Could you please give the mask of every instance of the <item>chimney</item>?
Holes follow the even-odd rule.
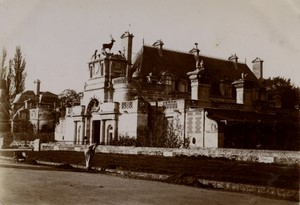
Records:
[[[159,56],[162,57],[163,57],[163,46],[164,44],[162,40],[160,40],[156,41],[153,45],[154,47],[158,47]]]
[[[29,103],[30,100],[26,100],[24,101],[25,105],[25,109],[29,109],[30,108]]]
[[[36,91],[36,95],[39,96],[40,94],[40,85],[41,81],[38,79],[35,81],[33,82],[37,84]]]
[[[227,59],[233,62],[238,63],[238,58],[236,54],[233,55],[233,54]]]
[[[252,61],[253,65],[253,72],[256,77],[260,80],[264,79],[263,78],[263,60],[261,60],[261,59],[257,57],[257,58]]]
[[[128,31],[127,31],[120,37],[122,40],[122,51],[123,49],[125,56],[126,54],[127,62],[126,75],[127,79],[129,77],[129,73],[132,63],[132,48],[133,36],[134,38],[133,34]]]

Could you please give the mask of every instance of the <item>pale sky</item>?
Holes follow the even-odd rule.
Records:
[[[128,30],[134,34],[133,52],[137,53],[142,46],[143,39],[146,44],[152,44],[159,39],[163,39],[164,47],[187,52],[193,48],[196,41],[199,45],[201,54],[226,59],[232,54],[236,53],[241,62],[247,62],[248,66],[252,68],[251,61],[258,57],[264,60],[264,78],[280,76],[290,79],[296,86],[300,86],[300,0],[180,0],[25,0],[0,0],[0,48],[6,47],[9,59],[13,57],[16,46],[20,46],[27,62],[26,69],[27,74],[26,83],[26,89],[35,89],[34,80],[41,79],[41,91],[49,91],[58,94],[63,90],[68,88],[83,91],[84,82],[88,79],[88,63],[95,49],[100,50],[102,44],[110,41],[110,33],[117,40],[112,50],[115,54],[121,47],[120,36]]]

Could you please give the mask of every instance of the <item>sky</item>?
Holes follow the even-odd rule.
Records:
[[[49,91],[57,94],[66,89],[73,89],[79,92],[83,91],[84,83],[88,78],[88,63],[95,49],[100,49],[103,43],[110,43],[110,33],[116,41],[112,50],[115,54],[121,47],[121,41],[120,36],[126,31],[133,33],[133,56],[141,49],[143,43],[151,45],[160,38],[164,42],[165,48],[187,52],[192,49],[197,42],[202,55],[213,56],[217,58],[226,59],[232,54],[236,54],[241,62],[245,62],[252,69],[251,61],[258,57],[264,60],[264,78],[279,76],[290,79],[294,85],[300,86],[300,0],[160,0],[23,0],[0,0],[0,49],[6,48],[9,58],[13,58],[16,46],[20,46],[26,62],[26,69],[27,75],[25,85],[26,89],[36,90],[34,82],[38,78],[41,82],[41,91]]]

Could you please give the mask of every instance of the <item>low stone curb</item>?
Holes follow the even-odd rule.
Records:
[[[192,156],[196,157],[201,156],[215,158],[223,158],[231,160],[240,161],[260,163],[272,163],[279,164],[296,165],[300,166],[300,151],[290,151],[268,150],[253,150],[222,148],[191,148],[187,149],[177,148],[165,148],[143,147],[122,146],[100,145],[96,148],[96,152],[104,153],[119,154],[147,155],[162,156],[166,157],[183,156],[189,157]],[[53,150],[58,151],[74,151],[81,152],[88,146],[86,145],[57,144],[53,143],[41,143],[41,151],[49,151]]]
[[[268,187],[253,185],[217,181],[212,180],[198,179],[199,182],[204,185],[211,188],[237,192],[241,192],[255,194],[275,197],[287,200],[300,201],[300,190],[285,189],[272,187]],[[116,176],[127,177],[131,178],[144,179],[158,181],[166,181],[170,175],[138,172],[129,171],[113,169],[107,169],[100,167],[92,167],[92,170],[102,171],[109,174]],[[59,163],[42,161],[36,160],[37,163],[45,165],[58,166],[66,164],[67,163]],[[74,164],[70,164],[72,167],[80,169],[85,169],[85,166],[81,165]]]
[[[46,165],[55,166],[59,166],[64,164],[66,163],[61,163],[49,162],[37,160],[35,161],[39,164]]]
[[[300,190],[286,189],[271,187],[258,186],[256,185],[241,184],[229,182],[214,181],[212,180],[198,179],[199,182],[204,185],[215,189],[219,189],[237,192],[242,192],[261,195],[277,197],[283,199],[287,200],[300,201]],[[92,167],[93,170],[102,171],[109,174],[117,176],[135,178],[140,179],[144,179],[158,181],[166,181],[170,175],[138,172],[127,171],[123,170],[111,169],[107,169],[100,167]],[[65,165],[67,163],[61,163],[45,161],[37,160],[35,162],[42,165],[57,166]],[[70,164],[72,167],[80,169],[85,169],[85,166],[76,164]],[[7,157],[1,156],[0,158],[4,160],[9,160],[13,158]]]
[[[255,194],[262,195],[272,196],[289,200],[298,201],[300,201],[299,198],[300,194],[299,190],[286,189],[271,187],[258,186],[256,185],[241,184],[229,182],[211,181],[213,180],[198,179],[198,180],[201,184],[208,185],[212,186],[213,188],[239,192],[243,192]]]

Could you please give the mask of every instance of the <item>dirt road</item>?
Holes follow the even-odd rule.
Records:
[[[224,205],[247,204],[245,205],[258,204],[286,205],[293,204],[299,204],[296,202],[286,201],[245,194],[203,189],[157,182],[140,180],[128,179],[95,173],[64,171],[45,167],[29,165],[0,164],[0,203],[5,205],[16,204],[38,204],[106,204],[116,204],[120,205],[133,204],[141,205],[148,204],[170,204],[174,205],[178,204],[209,204]]]

